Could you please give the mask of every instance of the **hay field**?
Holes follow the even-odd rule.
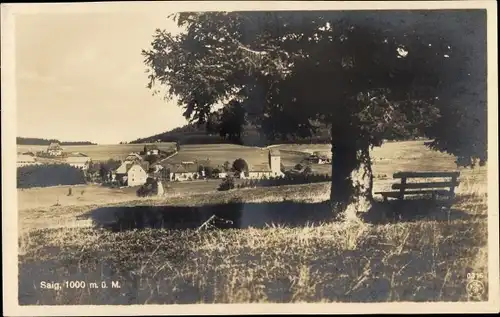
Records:
[[[85,154],[95,161],[105,161],[109,159],[123,160],[129,153],[142,151],[145,144],[110,144],[108,145],[80,145],[62,146],[64,152],[80,152]],[[47,150],[47,146],[29,145],[17,145],[17,152],[26,152],[30,151],[34,152]],[[170,143],[166,142],[164,143],[154,143],[160,150],[169,151],[175,148],[175,143]]]
[[[442,211],[436,203],[409,202],[401,204],[377,203],[375,207],[343,223],[333,221],[327,202],[330,186],[326,183],[236,190],[227,192],[215,192],[207,185],[198,192],[189,192],[189,183],[183,183],[184,190],[163,198],[145,199],[132,198],[127,201],[26,209],[19,212],[19,224],[22,231],[19,237],[19,300],[21,305],[94,304],[250,303],[327,302],[454,301],[487,300],[488,294],[472,297],[466,291],[467,273],[473,272],[484,276],[482,281],[487,289],[487,198],[486,167],[474,170],[460,169],[462,173],[457,200],[449,212]],[[428,150],[418,142],[389,143],[374,151],[375,189],[392,184],[392,173],[401,170],[456,170],[452,157]],[[222,215],[237,225],[228,227],[223,224],[213,230],[196,230],[211,213]],[[41,289],[41,281],[63,282],[61,280],[86,281],[86,288]],[[90,289],[93,282],[120,283],[120,288]]]

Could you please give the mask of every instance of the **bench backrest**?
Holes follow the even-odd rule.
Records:
[[[450,192],[453,193],[455,187],[459,185],[458,178],[461,172],[398,172],[393,174],[393,178],[400,178],[402,183],[393,184],[391,189],[398,189],[403,192],[407,189],[420,189],[443,188],[450,188]],[[407,179],[411,179],[412,178],[451,178],[451,181],[442,181],[414,183],[407,183]]]

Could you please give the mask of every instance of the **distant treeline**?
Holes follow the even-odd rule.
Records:
[[[58,143],[62,145],[98,145],[95,143],[93,143],[89,141],[62,141],[62,142],[56,139],[51,139],[33,138],[17,137],[16,140],[18,145],[48,145],[52,143]]]
[[[145,138],[137,139],[128,143],[135,144],[161,142],[178,142],[182,145],[191,144],[209,144],[236,143],[217,134],[207,134],[205,124],[189,124],[182,127],[176,128],[172,130]],[[266,146],[276,143],[277,140],[269,140],[254,129],[250,129],[243,132],[241,143],[248,146]],[[330,143],[330,138],[324,133],[318,133],[318,135],[308,138],[291,138],[284,140],[279,140],[279,143]]]
[[[208,139],[204,139],[204,137],[212,137],[206,133],[206,129],[205,125],[201,124],[195,124],[191,123],[184,126],[173,129],[169,131],[154,135],[149,137],[137,139],[133,141],[129,142],[129,144],[151,143],[159,141],[162,142],[178,142],[182,144],[186,144],[186,142],[190,142],[189,139],[193,137],[196,138],[201,138],[201,141],[208,141]],[[222,139],[220,136],[216,136],[216,138]]]
[[[184,126],[159,134],[150,137],[138,139],[128,143],[133,144],[163,142],[177,142],[181,145],[186,144],[208,144],[237,143],[233,141],[216,134],[208,134],[204,124],[189,124]],[[251,146],[268,146],[274,144],[330,144],[331,138],[327,127],[321,127],[312,137],[305,137],[289,136],[285,138],[273,139],[269,139],[257,130],[253,128],[245,130],[242,135],[240,144]],[[384,139],[398,141],[410,140],[420,136],[416,130],[412,132],[407,132],[403,135],[389,135]]]
[[[86,184],[84,172],[80,169],[66,164],[45,164],[43,165],[30,165],[17,168],[17,188],[44,187],[62,185],[67,185]]]

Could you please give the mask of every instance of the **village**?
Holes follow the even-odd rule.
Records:
[[[52,143],[43,151],[35,151],[19,152],[17,158],[17,168],[34,165],[44,165],[65,164],[82,170],[86,178],[90,183],[111,185],[115,187],[135,187],[144,185],[152,180],[159,184],[166,181],[171,182],[181,182],[212,179],[224,179],[230,176],[239,179],[247,179],[254,180],[283,178],[286,172],[293,174],[301,174],[310,173],[310,165],[315,164],[319,165],[331,163],[330,157],[326,153],[313,152],[300,163],[292,168],[285,169],[282,163],[280,150],[272,148],[262,148],[255,151],[266,151],[265,160],[261,160],[254,164],[247,164],[245,156],[232,162],[226,161],[222,164],[213,164],[209,158],[201,159],[194,157],[190,160],[180,161],[173,159],[179,152],[180,147],[169,151],[161,149],[156,144],[146,144],[141,151],[131,152],[122,160],[111,160],[113,164],[103,171],[103,167],[107,162],[96,160],[84,153],[65,151],[59,143]]]

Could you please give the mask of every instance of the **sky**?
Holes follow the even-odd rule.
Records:
[[[150,90],[146,88],[148,81],[141,50],[149,48],[155,28],[160,28],[175,32],[179,29],[167,16],[171,12],[155,11],[147,12],[143,10],[138,12],[56,13],[42,13],[17,15],[15,21],[17,114],[17,135],[24,137],[54,138],[63,141],[90,141],[102,144],[111,144],[149,136],[181,126],[187,122],[182,115],[182,110],[174,101],[166,102],[159,96],[153,96]]]

